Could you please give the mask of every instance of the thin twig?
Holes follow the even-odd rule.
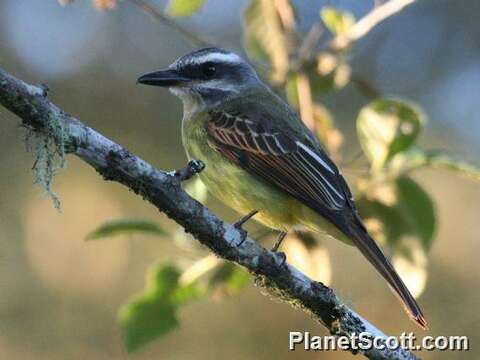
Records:
[[[352,45],[361,38],[366,35],[376,26],[383,21],[399,12],[407,6],[412,4],[417,0],[392,0],[382,3],[375,3],[373,10],[356,22],[347,33],[339,35],[331,40],[327,47],[330,51],[337,52],[341,52]],[[358,90],[368,98],[373,100],[381,97],[381,92],[377,87],[368,80],[358,75],[352,75],[351,80],[352,84],[357,87]]]
[[[286,31],[293,34],[296,30],[296,24],[294,12],[292,6],[288,0],[275,0],[274,3],[284,29]]]
[[[391,0],[384,3],[376,4],[373,10],[356,22],[348,32],[333,38],[327,45],[327,50],[337,53],[343,51],[364,36],[376,26],[383,21],[399,12],[407,6],[415,2],[417,0]],[[351,79],[353,84],[366,96],[371,99],[375,99],[381,97],[381,93],[372,83],[356,74]],[[317,57],[312,53],[309,54],[303,50],[303,56],[298,56],[293,65],[293,70],[300,71],[311,64]],[[315,47],[320,38],[321,33],[315,42],[309,40],[308,46],[310,49]]]
[[[374,100],[379,98],[382,96],[381,92],[373,83],[357,74],[352,74],[351,78],[351,83],[364,95],[371,100]]]
[[[300,47],[298,52],[300,58],[309,58],[313,54],[318,43],[324,31],[324,29],[321,23],[314,23],[307,34],[304,39]]]
[[[296,58],[291,62],[291,71],[295,71],[300,70],[301,66],[306,63],[313,59],[316,48],[319,41],[322,35],[324,30],[323,26],[319,23],[315,23],[310,29],[301,44],[297,52]]]
[[[417,0],[392,0],[377,6],[365,16],[358,21],[345,33],[337,36],[330,43],[329,48],[334,51],[338,52],[347,48],[364,36],[380,23],[386,19],[399,12],[407,6],[415,2]]]
[[[192,31],[185,28],[143,0],[126,0],[136,6],[156,20],[164,24],[182,35],[197,46],[206,47],[216,46],[212,41],[204,39]]]
[[[315,125],[313,103],[311,87],[309,77],[304,73],[302,72],[297,75],[296,79],[299,107],[301,118],[307,127],[313,131],[315,130]]]

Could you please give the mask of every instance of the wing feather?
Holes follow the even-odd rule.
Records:
[[[343,183],[338,180],[339,174],[337,169],[325,154],[302,142],[291,138],[279,131],[273,131],[267,132],[263,127],[244,117],[232,115],[224,112],[219,113],[215,112],[210,114],[211,120],[206,123],[207,131],[214,145],[218,150],[245,169],[266,180],[324,214],[327,210],[341,210],[346,206],[347,202]]]

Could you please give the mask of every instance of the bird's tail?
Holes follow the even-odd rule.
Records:
[[[389,261],[375,242],[363,227],[356,224],[351,230],[352,240],[356,246],[384,278],[400,299],[406,311],[409,315],[418,325],[424,329],[427,329],[427,322],[419,306]]]

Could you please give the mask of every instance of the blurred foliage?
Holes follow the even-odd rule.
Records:
[[[176,314],[178,307],[188,301],[201,296],[202,290],[195,283],[183,284],[179,283],[180,272],[176,267],[168,265],[166,266],[155,266],[148,272],[146,286],[144,292],[132,301],[121,308],[119,314],[119,322],[124,334],[125,342],[128,351],[134,351],[153,339],[164,334],[178,326],[177,314]]]
[[[113,236],[122,234],[137,233],[143,234],[162,235],[166,235],[165,231],[160,228],[156,223],[149,221],[141,219],[120,219],[107,222],[103,224],[96,229],[91,232],[86,236],[86,240],[94,240]]]
[[[244,35],[245,47],[248,53],[251,57],[263,62],[268,62],[271,70],[269,76],[273,83],[281,83],[285,78],[287,74],[289,65],[289,43],[287,26],[292,26],[292,24],[285,25],[282,21],[281,15],[278,10],[276,0],[253,0],[245,11],[244,18]]]
[[[251,278],[250,274],[243,269],[231,263],[224,262],[214,271],[210,279],[209,284],[213,292],[218,299],[218,295],[222,295],[222,297],[226,295],[232,296],[237,294],[250,282]]]
[[[385,235],[388,246],[395,250],[401,238],[407,235],[411,235],[415,236],[420,240],[423,250],[426,252],[430,249],[436,225],[435,212],[433,202],[427,193],[423,190],[421,186],[407,176],[403,176],[398,178],[393,182],[377,188],[375,194],[368,194],[375,197],[370,199],[365,197],[358,199],[357,204],[360,212],[365,219],[375,219],[381,222],[381,232]]]
[[[320,16],[325,26],[332,34],[336,35],[340,35],[346,33],[351,28],[355,21],[353,14],[347,12],[343,12],[331,7],[326,6],[320,11]]]
[[[168,14],[172,16],[190,16],[194,14],[199,11],[202,7],[205,1],[203,0],[170,0],[167,10]]]
[[[360,143],[364,152],[370,161],[372,165],[373,170],[379,170],[398,153],[405,151],[416,141],[424,123],[422,115],[411,105],[406,102],[390,99],[381,99],[373,102],[363,108],[360,112],[357,121],[357,130]]]
[[[330,257],[327,250],[323,244],[321,236],[316,234],[305,232],[294,232],[289,233],[283,243],[283,249],[287,255],[289,263],[297,268],[308,276],[327,285],[330,284],[332,273],[330,261]]]
[[[353,83],[371,100],[373,94],[376,99],[361,109],[356,120],[357,134],[363,155],[371,165],[351,182],[356,194],[357,204],[369,230],[391,256],[395,266],[415,295],[420,295],[426,282],[427,255],[432,246],[437,225],[435,205],[427,191],[409,175],[412,171],[420,168],[447,169],[480,181],[480,169],[441,151],[422,149],[417,143],[426,121],[421,109],[409,101],[384,97],[367,79],[357,77],[353,79],[350,63],[351,47],[336,49],[332,44],[337,36],[347,35],[357,21],[352,14],[329,6],[319,10],[318,22],[306,34],[298,31],[296,12],[289,0],[251,0],[244,14],[244,43],[246,51],[255,63],[265,65],[271,85],[278,91],[283,91],[288,102],[300,112],[304,121],[317,135],[335,160],[342,159],[343,134],[336,128],[334,112],[321,103],[321,94],[335,92]],[[128,350],[133,351],[178,326],[178,309],[189,300],[208,295],[215,299],[237,294],[250,280],[250,275],[238,267],[208,255],[181,271],[176,264],[156,266],[148,273],[145,292],[120,309],[119,320],[124,333]],[[329,257],[320,240],[310,234],[290,234],[284,246],[289,261],[314,278],[329,282]],[[120,220],[104,224],[87,236],[92,239],[133,232],[165,235],[158,226],[147,221]],[[166,12],[172,17],[193,15],[203,7],[205,0],[170,0]],[[187,184],[186,190],[200,202],[208,201],[206,188],[198,178]],[[94,0],[93,4],[100,10],[111,9],[117,4],[114,0]],[[321,47],[320,39],[326,29],[334,38]],[[185,238],[184,232],[176,232],[171,238]],[[69,0],[59,0],[64,5]]]
[[[436,169],[441,169],[454,171],[457,174],[473,180],[480,181],[480,168],[473,165],[450,154],[443,150],[427,150],[421,149],[415,146],[411,146],[408,150],[402,152],[391,161],[389,165],[391,174],[398,174],[422,167],[428,167]]]

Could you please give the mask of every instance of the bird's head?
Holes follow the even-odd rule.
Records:
[[[244,90],[258,86],[261,82],[252,66],[237,54],[218,48],[207,48],[189,53],[183,56],[164,69],[143,75],[137,81],[138,83],[169,88],[171,92],[180,97],[186,106],[213,105],[239,94]]]

